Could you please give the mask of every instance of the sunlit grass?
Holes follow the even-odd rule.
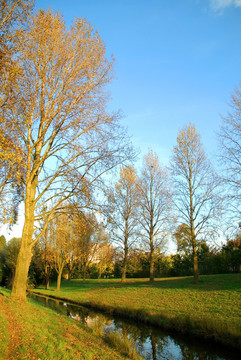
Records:
[[[226,274],[224,275],[201,276],[199,284],[195,285],[191,277],[159,279],[153,283],[151,283],[145,279],[131,279],[126,284],[122,284],[119,280],[105,279],[107,280],[89,280],[83,283],[81,280],[63,281],[61,291],[57,292],[54,290],[54,286],[48,291],[41,289],[35,290],[49,295],[61,297],[67,299],[103,309],[110,312],[114,312],[137,319],[159,325],[166,328],[175,329],[180,332],[189,333],[207,338],[212,339],[241,348],[241,274]]]
[[[41,306],[30,300],[26,303],[16,302],[12,301],[10,297],[1,295],[0,310],[0,328],[1,332],[0,345],[0,359],[5,360],[12,359],[16,360],[20,359],[43,360],[63,360],[76,359],[91,360],[98,359],[102,360],[124,359],[118,352],[105,343],[104,339],[97,335],[93,331],[66,317],[61,315],[50,309]],[[18,329],[18,336],[12,340],[9,338],[7,329],[8,325],[7,317],[3,316],[6,311],[11,317],[10,326],[12,329],[12,334],[14,337],[14,329]],[[11,357],[9,357],[9,351],[11,351]],[[14,340],[14,349],[12,342]]]
[[[0,312],[0,333],[1,338],[0,343],[1,343],[0,350],[0,359],[4,359],[7,358],[7,349],[9,341],[9,337],[7,325],[7,320],[5,315],[1,310]],[[1,307],[1,302],[0,303],[0,309]],[[0,300],[1,301],[1,298]]]

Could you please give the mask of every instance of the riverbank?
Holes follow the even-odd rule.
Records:
[[[116,314],[152,324],[166,329],[199,337],[224,344],[241,350],[241,274],[236,274],[201,276],[199,284],[195,285],[191,277],[158,279],[152,283],[144,279],[130,279],[124,285],[117,279],[89,280],[85,282],[80,280],[62,281],[61,291],[55,291],[55,284],[48,290],[40,288],[33,291],[39,293],[102,310],[112,314]]]
[[[1,335],[0,340],[0,360],[20,360],[24,359],[39,360],[67,360],[71,359],[82,360],[111,360],[115,359],[120,360],[126,360],[130,357],[122,355],[107,345],[103,338],[93,330],[87,328],[64,316],[58,314],[50,309],[41,306],[29,300],[25,303],[12,301],[9,296],[10,292],[6,289],[0,288],[0,331]],[[139,358],[136,355],[131,358]]]

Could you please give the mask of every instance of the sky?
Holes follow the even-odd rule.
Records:
[[[133,145],[140,151],[139,162],[149,149],[153,149],[157,154],[162,164],[167,165],[177,138],[178,130],[191,122],[201,134],[203,143],[208,155],[215,164],[217,149],[217,133],[222,122],[221,115],[225,116],[229,110],[228,102],[232,93],[241,80],[241,0],[50,0],[36,0],[37,8],[51,8],[62,13],[68,27],[75,17],[86,18],[98,32],[105,43],[108,57],[113,54],[115,58],[115,78],[108,88],[111,98],[109,105],[110,111],[121,109],[123,116],[121,122],[131,136]]]
[[[99,33],[106,45],[108,57],[113,54],[115,58],[115,79],[109,88],[112,99],[109,105],[111,110],[121,110],[123,114],[122,124],[128,127],[128,131],[132,138],[133,145],[141,151],[140,158],[151,148],[156,151],[162,163],[167,164],[177,137],[178,131],[186,124],[193,123],[201,134],[204,146],[210,158],[214,158],[217,148],[216,135],[221,123],[221,116],[226,114],[231,93],[241,80],[241,0],[77,0],[36,0],[37,7],[51,8],[63,14],[67,27],[75,17],[82,17],[89,21]]]

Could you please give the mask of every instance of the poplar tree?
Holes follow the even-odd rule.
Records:
[[[150,281],[153,281],[155,276],[155,270],[154,266],[155,260],[155,253],[162,248],[163,251],[168,235],[168,231],[171,214],[170,212],[171,208],[171,193],[168,180],[167,169],[161,167],[157,154],[151,150],[150,150],[146,156],[144,157],[142,170],[138,182],[139,214],[139,223],[142,230],[141,234],[145,241],[149,249],[150,273]]]
[[[123,256],[122,273],[122,281],[125,282],[126,278],[127,267],[129,251],[132,246],[136,241],[137,237],[138,214],[137,216],[139,202],[138,198],[137,183],[137,175],[134,167],[129,165],[121,168],[119,178],[112,189],[108,192],[108,200],[107,215],[112,232],[113,241],[118,245],[121,250]]]
[[[195,126],[190,124],[179,131],[171,160],[171,168],[174,191],[174,202],[177,213],[177,219],[189,229],[185,234],[189,241],[186,243],[191,244],[193,260],[193,264],[194,282],[198,282],[199,278],[198,259],[197,249],[199,241],[209,235],[210,236],[216,228],[217,224],[216,220],[221,216],[220,199],[218,189],[219,181],[205,153],[201,140],[201,136],[196,130]]]

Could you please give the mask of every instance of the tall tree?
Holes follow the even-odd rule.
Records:
[[[98,245],[96,246],[95,247],[95,252],[93,257],[92,258],[92,263],[96,268],[98,272],[98,278],[101,279],[102,274],[107,274],[105,273],[113,272],[114,268],[113,258],[114,256],[114,249],[112,245],[110,243],[111,236],[106,227],[102,222],[99,222],[96,227],[95,232],[93,238],[93,242]]]
[[[47,225],[55,211],[60,208],[65,201],[79,192],[86,193],[91,186],[108,170],[121,163],[129,157],[131,153],[129,142],[118,123],[118,114],[108,114],[105,109],[107,98],[103,88],[111,81],[113,60],[107,61],[105,54],[105,47],[97,32],[84,19],[76,19],[70,29],[66,29],[62,16],[48,11],[39,10],[31,20],[30,24],[22,36],[18,51],[20,71],[16,87],[18,100],[14,105],[6,109],[3,115],[3,124],[8,124],[8,134],[20,145],[24,160],[25,174],[23,179],[24,191],[25,218],[20,249],[12,292],[13,297],[26,300],[26,286],[28,270],[32,255],[32,247],[46,229]],[[35,231],[37,225],[44,220],[44,226]]]
[[[86,279],[87,271],[95,255],[96,251],[98,247],[98,243],[94,235],[98,230],[98,225],[95,216],[91,213],[85,213],[81,211],[76,211],[74,219],[74,226],[73,228],[74,232],[74,236],[76,240],[77,244],[77,251],[76,255],[79,261],[82,274],[83,281],[87,280]]]
[[[126,276],[128,256],[129,250],[138,237],[136,232],[138,223],[137,216],[138,200],[137,189],[137,175],[134,167],[129,165],[121,168],[119,179],[114,186],[112,190],[109,191],[108,195],[107,218],[112,231],[112,236],[113,240],[121,249],[123,256],[122,277],[122,281],[126,282]]]
[[[52,225],[51,228],[49,241],[53,256],[54,264],[55,269],[58,275],[57,278],[57,283],[56,290],[59,291],[60,289],[63,270],[66,264],[68,263],[71,251],[72,251],[71,246],[71,229],[72,225],[67,213],[63,213],[58,215],[51,221]]]
[[[197,252],[200,236],[203,238],[212,234],[216,224],[215,221],[221,215],[220,200],[218,189],[219,182],[215,173],[206,155],[201,142],[201,137],[194,126],[190,124],[179,131],[177,139],[177,144],[174,149],[171,161],[171,166],[174,190],[174,203],[178,213],[178,218],[181,224],[186,224],[188,230],[185,235],[190,237],[189,241],[192,247],[194,281],[198,282],[199,275],[198,266],[198,256]]]
[[[150,150],[146,156],[144,157],[142,170],[138,184],[138,194],[140,206],[139,222],[143,231],[142,233],[147,244],[148,244],[150,257],[150,281],[153,281],[155,276],[154,262],[155,262],[154,256],[157,249],[163,248],[168,234],[168,225],[170,218],[171,198],[171,194],[168,181],[167,170],[163,168],[161,168],[157,154]]]
[[[68,278],[69,282],[71,280],[74,269],[79,265],[80,259],[80,253],[81,249],[79,247],[78,236],[77,238],[72,230],[70,236],[69,253],[68,260],[66,266],[66,268],[68,272]],[[71,225],[74,226],[74,224]]]
[[[220,155],[222,164],[224,169],[223,176],[224,183],[227,185],[228,189],[225,193],[228,201],[228,206],[231,210],[232,224],[235,224],[236,230],[241,218],[241,208],[240,204],[241,192],[241,81],[237,88],[236,88],[231,97],[230,106],[231,109],[227,116],[223,117],[223,122],[219,134],[219,142],[221,150],[221,154]]]
[[[106,272],[108,269],[108,272],[113,272],[114,268],[113,258],[114,256],[114,250],[113,246],[108,243],[99,243],[98,247],[97,248],[96,255],[97,261],[95,261],[97,270],[98,270],[98,279],[101,279],[102,274]]]
[[[35,245],[39,247],[40,258],[43,266],[43,267],[46,289],[49,289],[50,279],[51,273],[54,267],[54,263],[55,255],[53,247],[52,247],[50,242],[51,230],[51,223],[50,221],[47,228],[40,238],[38,243]]]

